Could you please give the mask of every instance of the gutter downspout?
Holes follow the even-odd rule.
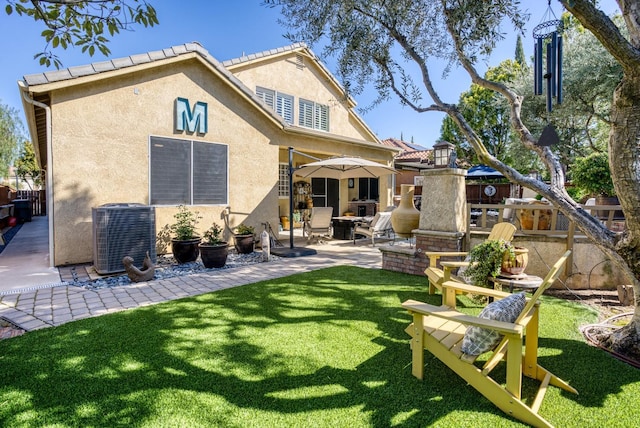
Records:
[[[23,82],[19,82],[24,100],[30,104],[44,109],[46,114],[46,127],[47,139],[46,144],[47,148],[46,183],[46,196],[47,204],[48,228],[49,263],[49,267],[55,267],[54,260],[53,218],[53,208],[52,210],[53,200],[52,173],[52,132],[51,134],[52,127],[51,123],[52,121],[51,110],[50,106],[30,98],[27,92],[27,88]]]

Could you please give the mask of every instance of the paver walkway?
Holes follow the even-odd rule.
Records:
[[[89,290],[81,287],[62,285],[35,287],[14,293],[0,295],[0,316],[26,331],[59,325],[76,320],[201,294],[318,269],[344,264],[375,268],[381,268],[381,254],[377,248],[373,248],[364,241],[355,247],[350,241],[335,241],[324,245],[312,246],[318,251],[317,255],[294,258],[282,258],[276,261],[255,264],[234,268],[217,270],[190,275],[95,290]],[[20,238],[21,229],[14,239]]]

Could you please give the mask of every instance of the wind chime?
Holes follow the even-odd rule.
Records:
[[[562,21],[557,19],[550,6],[551,0],[548,0],[548,8],[540,23],[533,30],[533,36],[535,41],[534,50],[534,95],[543,95],[543,78],[546,82],[546,98],[547,122],[552,109],[554,98],[557,104],[562,104],[562,69],[563,47],[562,35],[564,27]],[[537,144],[543,146],[549,146],[559,142],[559,138],[553,126],[548,122]],[[546,69],[543,75],[543,59],[546,55]]]

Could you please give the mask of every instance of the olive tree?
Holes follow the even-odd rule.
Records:
[[[111,37],[123,30],[130,30],[134,25],[153,26],[158,23],[155,9],[145,0],[6,0],[5,12],[9,15],[16,14],[22,16],[26,16],[38,22],[42,22],[46,28],[42,33],[46,43],[44,50],[35,55],[41,65],[49,66],[52,64],[58,68],[62,65],[57,56],[53,53],[53,49],[60,47],[64,49],[73,45],[80,46],[83,52],[88,52],[91,57],[97,50],[106,56],[111,52],[107,46],[109,40],[107,36]]]
[[[19,147],[19,143],[23,137],[23,128],[16,109],[12,108],[7,105],[0,103],[0,178],[7,177],[9,172],[9,168],[12,164],[17,155]]]
[[[496,0],[492,1],[460,0],[312,0],[305,2],[290,0],[267,0],[265,4],[279,7],[284,18],[282,22],[290,28],[290,39],[311,44],[325,43],[324,55],[335,55],[337,59],[337,73],[349,91],[356,93],[371,83],[378,91],[379,101],[395,97],[403,104],[419,112],[437,111],[447,114],[464,134],[480,160],[502,172],[510,181],[530,188],[550,201],[581,228],[595,246],[603,250],[620,269],[627,273],[634,286],[636,301],[634,316],[628,325],[608,337],[613,350],[640,359],[640,194],[640,34],[640,2],[633,0],[618,0],[628,36],[604,13],[588,0],[561,0],[562,5],[598,40],[622,68],[622,78],[613,92],[608,147],[612,176],[615,188],[627,221],[627,230],[623,233],[611,232],[576,203],[565,190],[565,171],[553,147],[537,145],[537,140],[521,118],[523,96],[506,84],[488,79],[481,75],[478,65],[504,37],[502,28],[507,24],[521,30],[527,18],[520,10],[518,1]],[[495,157],[487,150],[478,133],[463,116],[457,104],[443,100],[432,76],[433,58],[445,59],[452,66],[463,67],[474,84],[498,93],[508,102],[512,127],[524,147],[537,155],[547,170],[551,184],[524,175]]]

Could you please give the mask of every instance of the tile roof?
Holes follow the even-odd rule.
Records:
[[[120,69],[175,57],[192,52],[196,52],[200,54],[217,68],[221,68],[219,61],[209,54],[209,52],[197,42],[193,42],[157,51],[153,51],[141,54],[137,54],[125,57],[62,69],[27,75],[23,77],[24,81],[30,86],[56,82]]]
[[[295,43],[288,46],[267,50],[257,53],[255,53],[224,61],[222,64],[227,67],[240,64],[258,59],[267,57],[287,52],[289,52],[301,49],[306,49],[309,47],[304,43]]]
[[[305,43],[295,43],[291,45],[261,52],[226,61],[222,63],[215,58],[197,41],[155,51],[119,58],[56,70],[39,73],[24,75],[23,80],[27,87],[65,81],[85,76],[96,75],[102,73],[176,57],[193,52],[197,53],[215,69],[224,76],[235,86],[243,92],[285,128],[297,128],[289,125],[248,88],[226,67],[232,65],[267,57],[273,55],[302,50],[318,65],[341,91],[346,94],[352,106],[351,112],[371,134],[375,140],[379,142],[375,135],[353,109],[356,103],[346,92],[340,83],[322,62],[308,47]]]
[[[432,160],[433,156],[432,154],[432,150],[424,150],[420,151],[403,152],[395,157],[395,160],[404,161],[411,161],[424,163]]]
[[[399,148],[403,151],[423,151],[428,149],[420,145],[413,143],[405,142],[405,141],[393,138],[389,138],[382,141],[383,144],[390,146]]]

